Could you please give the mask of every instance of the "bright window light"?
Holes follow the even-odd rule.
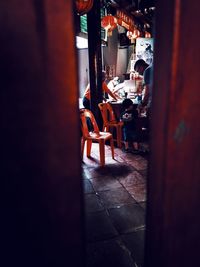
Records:
[[[76,36],[76,47],[79,49],[88,48],[88,40],[87,39],[82,37]]]

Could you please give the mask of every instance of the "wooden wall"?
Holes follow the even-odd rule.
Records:
[[[8,0],[0,2],[0,27],[1,31],[0,54],[1,89],[0,93],[1,139],[1,248],[1,266],[83,266],[82,249],[82,218],[81,211],[82,199],[78,115],[78,92],[72,10],[72,0]],[[151,158],[148,183],[146,266],[178,267],[199,266],[200,231],[199,200],[200,185],[199,180],[200,153],[199,134],[199,71],[200,67],[199,52],[199,0],[157,1],[154,86],[152,118]]]
[[[74,39],[72,0],[65,1],[43,0],[7,0],[0,2],[0,27],[1,31],[0,54],[1,88],[0,92],[1,140],[1,187],[2,191],[1,228],[1,266],[43,266],[83,266],[82,245],[83,236],[82,231],[82,197],[79,137],[77,66]]]
[[[156,10],[156,34],[155,45],[154,78],[152,117],[151,150],[151,154],[150,169],[148,183],[148,200],[147,211],[146,266],[161,267],[173,267],[200,266],[199,252],[200,244],[200,215],[199,211],[200,201],[200,132],[199,115],[200,98],[199,81],[200,59],[199,45],[200,37],[198,33],[199,29],[199,14],[200,4],[198,0],[190,2],[186,0],[179,0],[171,1],[157,1]]]

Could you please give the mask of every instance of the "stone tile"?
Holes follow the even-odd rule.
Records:
[[[98,178],[102,178],[102,177],[107,175],[108,176],[113,176],[111,171],[114,167],[115,166],[111,164],[109,165],[106,164],[106,165],[102,167],[102,166],[99,165],[95,167],[89,168],[88,175],[87,174],[88,179]]]
[[[104,208],[101,203],[97,194],[86,194],[84,195],[85,207],[85,211],[88,212],[95,212],[104,210]]]
[[[99,160],[100,158],[99,147],[99,143],[92,143],[91,152],[91,158],[93,158]],[[105,148],[105,156],[108,157],[110,156],[111,158],[111,150],[109,145],[106,145]],[[86,153],[86,146],[85,144],[84,154],[84,158],[83,156],[84,162],[87,158]]]
[[[103,168],[98,165],[98,166],[90,168],[89,169],[87,172],[87,178],[90,179],[96,178],[100,177],[101,179],[102,175],[102,172],[104,168]]]
[[[117,166],[116,164],[112,170],[112,174],[116,177],[122,176],[130,174],[133,170],[133,168],[131,168],[125,161],[122,163],[118,163]]]
[[[115,158],[113,159],[111,155],[107,157],[106,157],[105,161],[105,165],[116,164],[114,165],[118,164],[118,163]]]
[[[131,203],[135,203],[135,201],[129,193],[123,188],[119,189],[112,190],[99,192],[99,195],[103,203],[106,208],[119,207],[119,206]]]
[[[120,156],[119,155],[115,155],[115,159],[116,163],[120,163],[118,164],[124,163],[124,159]]]
[[[90,193],[94,193],[94,189],[90,180],[86,179],[83,179],[83,185],[84,193],[86,194]]]
[[[144,210],[140,205],[136,204],[131,204],[133,205],[126,205],[119,208],[117,208],[109,209],[109,211],[110,217],[115,227],[118,231],[120,233],[126,233],[135,231],[139,229],[143,229],[145,225],[145,214]]]
[[[120,156],[121,155],[125,154],[124,153],[122,149],[123,148],[120,148],[116,147],[115,149],[115,153]],[[123,146],[123,145],[122,144],[122,146]]]
[[[117,239],[112,239],[114,240],[110,240],[96,243],[90,244],[87,246],[86,267],[136,267],[131,257],[129,252],[121,241]]]
[[[107,164],[104,166],[103,167],[99,166],[91,168],[90,166],[88,173],[86,170],[85,172],[87,173],[86,175],[88,179],[97,178],[105,176],[115,177],[122,176],[130,174],[133,170],[133,168],[132,168],[124,162],[123,164]]]
[[[133,259],[137,264],[137,266],[139,266],[143,267],[144,265],[144,250],[145,234],[145,230],[140,230],[135,232],[127,234],[121,236],[121,238],[126,246],[129,250]]]
[[[139,157],[140,157],[140,156],[132,154],[133,153],[126,153],[122,151],[122,153],[120,155],[121,158],[126,162],[130,163],[131,162]]]
[[[82,167],[82,175],[84,179],[91,179],[92,177],[92,172],[94,168],[89,167],[85,164],[83,162]]]
[[[141,157],[140,160],[135,160],[130,162],[129,160],[129,165],[130,163],[132,167],[133,166],[136,170],[146,170],[148,166],[148,161],[145,159]]]
[[[131,154],[132,156],[132,160],[135,161],[140,161],[147,160],[140,154]],[[129,162],[130,160],[128,157],[127,161]]]
[[[118,188],[122,188],[122,186],[119,182],[118,180],[113,177],[109,176],[104,176],[96,178],[89,180],[92,182],[93,188],[94,186],[95,191],[101,191],[110,190]]]
[[[142,202],[146,201],[146,185],[144,184],[136,184],[135,186],[127,187],[126,188],[126,189],[132,196],[137,202]]]
[[[86,213],[85,219],[86,235],[86,240],[89,242],[93,242],[101,240],[105,240],[117,236],[118,234],[111,221],[108,215],[105,211],[100,211],[102,212],[90,213]]]
[[[145,170],[141,170],[139,171],[144,178],[145,179],[147,179],[148,171],[148,169],[143,169]]]
[[[94,153],[91,153],[91,157],[84,156],[83,159],[83,163],[81,164],[84,164],[88,166],[89,167],[95,167],[99,166],[100,162],[99,156],[98,158]]]
[[[109,266],[120,267],[143,267],[144,238],[146,201],[145,196],[146,190],[145,188],[147,177],[148,157],[124,153],[121,149],[115,147],[115,160],[111,158],[110,146],[106,146],[106,150],[105,167],[99,166],[99,151],[98,144],[92,144],[92,159],[85,156],[82,165],[85,199],[85,230],[87,245],[87,267],[105,267]],[[96,190],[99,194],[93,194]],[[109,208],[108,211],[104,209]]]
[[[146,212],[146,202],[140,202],[139,204]]]
[[[139,172],[135,171],[132,172],[132,173],[126,176],[120,177],[119,180],[122,185],[126,188],[127,186],[127,188],[129,187],[133,187],[138,184],[143,184],[145,183],[145,179],[143,177]]]

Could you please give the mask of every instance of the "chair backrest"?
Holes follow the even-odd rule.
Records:
[[[80,113],[81,125],[82,133],[85,138],[89,137],[90,136],[89,132],[90,134],[89,124],[91,123],[93,127],[93,132],[98,133],[99,133],[99,128],[96,121],[94,116],[92,112],[90,110],[86,109],[80,109]],[[89,121],[91,122],[88,122]]]
[[[104,123],[105,124],[106,124],[110,122],[117,122],[114,112],[112,108],[111,104],[107,103],[99,103],[98,105],[101,112]]]

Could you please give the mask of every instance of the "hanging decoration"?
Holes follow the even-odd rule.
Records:
[[[135,29],[129,29],[131,30],[127,31],[127,36],[131,41],[131,43],[134,43],[136,38],[140,36],[140,31],[138,29],[134,28]]]
[[[128,30],[132,30],[130,29],[134,27],[134,20],[129,16],[127,14],[120,10],[117,10],[116,15],[118,24],[121,26],[122,26]]]
[[[132,38],[135,39],[140,36],[140,31],[139,30],[135,28],[133,32]]]
[[[134,31],[130,30],[128,31],[127,32],[127,36],[130,40],[132,38],[133,32]]]
[[[131,30],[127,31],[127,36],[129,40],[130,38],[132,44],[133,43],[136,41],[134,40],[136,39],[132,38],[133,34],[133,29],[129,29]]]
[[[107,36],[111,36],[112,34],[112,30],[116,28],[117,26],[117,20],[114,16],[110,15],[109,15],[102,17],[101,21],[101,25],[106,31]]]
[[[89,12],[93,5],[93,0],[75,0],[76,6],[76,10],[78,15],[83,15]]]
[[[151,34],[149,32],[145,31],[145,38],[151,38]]]

